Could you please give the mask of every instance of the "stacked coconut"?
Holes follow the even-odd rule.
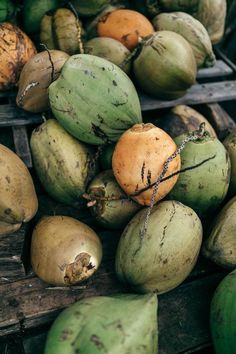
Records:
[[[98,225],[104,228],[120,230],[121,236],[116,253],[115,268],[118,279],[128,286],[129,291],[140,295],[123,295],[86,299],[63,312],[53,326],[46,346],[45,353],[125,353],[155,354],[157,350],[156,296],[175,288],[187,278],[197,261],[203,238],[203,226],[221,209],[230,186],[229,198],[235,195],[235,155],[236,137],[234,131],[223,143],[218,140],[214,130],[206,119],[190,107],[178,106],[160,117],[144,123],[136,87],[153,96],[164,99],[174,99],[182,96],[195,81],[198,68],[213,66],[216,60],[211,45],[220,40],[223,34],[226,1],[136,1],[130,6],[125,2],[119,4],[104,0],[82,1],[73,0],[60,7],[59,0],[44,1],[23,1],[24,30],[34,39],[41,51],[37,54],[32,41],[16,24],[5,22],[0,25],[1,59],[0,87],[2,91],[18,85],[17,103],[19,107],[30,112],[43,113],[47,120],[33,131],[30,142],[35,170],[46,192],[57,201],[76,208],[82,203],[86,203]],[[98,269],[102,259],[102,246],[98,236],[90,227],[75,219],[61,215],[50,217],[45,215],[36,226],[32,234],[31,260],[34,271],[45,282],[59,286],[71,286],[87,279]],[[4,192],[0,198],[1,213],[0,220],[1,234],[14,231],[33,217],[37,209],[37,200],[30,176],[22,177],[23,170],[16,155],[2,146],[0,189]],[[203,254],[224,267],[235,268],[236,262],[235,231],[236,227],[234,215],[236,202],[234,197],[222,209],[203,245]],[[14,17],[14,6],[6,0],[0,13],[3,21]]]

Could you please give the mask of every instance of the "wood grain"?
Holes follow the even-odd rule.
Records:
[[[28,137],[27,132],[26,126],[13,126],[12,129],[15,148],[17,154],[23,161],[28,168],[32,168],[32,160]]]
[[[192,353],[203,347],[209,347],[211,342],[209,330],[209,306],[215,289],[223,275],[214,275],[209,277],[185,284],[166,294],[159,296],[158,324],[159,326],[159,354],[163,354]],[[23,345],[25,350],[25,354],[41,354],[45,345],[47,331],[35,335],[26,337],[23,341]]]
[[[23,249],[25,232],[25,228],[24,226],[15,233],[7,235],[0,236],[0,284],[19,279],[25,276],[25,271],[21,257]]]
[[[192,86],[183,97],[175,100],[167,101],[159,100],[153,97],[144,94],[140,94],[140,99],[141,103],[142,111],[154,110],[159,109],[169,108],[181,104],[192,105],[196,105],[205,103],[209,103],[225,101],[236,100],[236,81],[222,81],[222,82],[202,84],[197,84]]]

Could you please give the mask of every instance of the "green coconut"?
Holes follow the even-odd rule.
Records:
[[[228,154],[222,143],[217,138],[206,136],[194,142],[189,142],[181,153],[181,172],[177,182],[169,194],[169,198],[177,200],[192,208],[197,212],[199,216],[205,217],[209,214],[212,214],[219,206],[224,199],[228,190],[230,179],[230,174],[231,166]],[[185,137],[183,134],[175,139],[177,145],[181,143]]]
[[[62,69],[61,74],[58,79],[49,86],[49,97],[51,108],[55,117],[68,132],[80,140],[87,143],[98,145],[117,141],[123,132],[135,124],[142,122],[140,102],[135,88],[132,82],[129,78],[119,67],[105,59],[87,54],[73,55],[68,59]]]
[[[178,11],[180,12],[162,13],[156,16],[152,21],[153,25],[156,30],[161,31],[165,30],[172,31],[181,35],[188,41],[192,48],[198,67],[210,67],[214,66],[216,61],[214,53],[212,47],[211,40],[207,31],[201,22],[196,19],[192,16],[186,13]]]
[[[12,0],[1,0],[0,5],[0,23],[3,22],[11,20],[14,15],[15,11],[15,7],[11,1]]]
[[[184,95],[188,89],[195,83],[197,71],[197,66],[193,51],[189,43],[179,34],[169,31],[158,31],[153,34],[142,41],[141,45],[141,49],[133,63],[133,69],[135,80],[145,93],[165,99],[175,99]]]
[[[103,9],[108,5],[110,4],[110,0],[70,0],[70,2],[76,10],[80,16],[93,16],[100,12]]]
[[[214,294],[211,305],[210,312],[210,324],[211,332],[214,348],[216,354],[231,354],[236,353],[236,332],[235,334],[236,323],[236,270],[234,270],[225,277],[221,282],[217,288]]]
[[[46,12],[53,10],[60,6],[60,0],[25,0],[24,3],[23,14],[23,18],[24,28],[27,33],[33,33],[37,34],[40,30],[40,24],[42,19]]]
[[[82,196],[85,192],[88,184],[97,172],[97,168],[95,160],[95,153],[92,148],[78,141],[65,131],[55,119],[49,119],[44,123],[33,131],[30,142],[34,165],[36,172],[43,186],[50,196],[60,202],[75,206],[83,200]]]
[[[176,201],[163,201],[154,206],[151,212],[146,232],[143,234],[145,222],[147,215],[147,208],[143,209],[136,214],[125,228],[119,242],[116,255],[116,274],[121,281],[130,285],[135,291],[143,293],[149,292],[164,293],[174,288],[184,281],[194,267],[199,253],[202,240],[202,227],[201,222],[196,213],[190,208]]]
[[[127,353],[132,354],[156,354],[158,349],[157,324],[157,298],[154,294],[145,295],[120,294],[109,297],[100,296],[87,298],[75,303],[61,313],[53,324],[49,332],[44,353],[45,354],[106,354],[110,353],[115,354]]]
[[[87,196],[92,204],[93,204],[90,209],[97,222],[102,226],[113,229],[118,229],[123,228],[140,208],[140,205],[136,203],[128,197],[120,187],[117,182],[113,174],[112,170],[102,171],[102,172],[94,178],[88,187],[87,192]]]
[[[95,55],[102,58],[106,59],[110,61],[118,66],[128,74],[130,70],[131,64],[130,59],[129,61],[130,52],[122,43],[112,38],[104,37],[96,37],[86,42],[84,46],[84,50],[86,54]]]

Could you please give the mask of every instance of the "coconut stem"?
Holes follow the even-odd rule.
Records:
[[[142,243],[144,237],[147,231],[149,221],[151,213],[152,210],[155,202],[155,198],[160,184],[164,177],[168,169],[168,167],[171,161],[175,159],[181,152],[185,147],[187,143],[191,141],[195,141],[203,138],[206,134],[205,128],[205,124],[204,122],[200,124],[199,129],[194,131],[187,135],[187,136],[182,142],[172,155],[165,161],[162,171],[155,183],[154,186],[151,198],[150,205],[147,209],[147,213],[145,219],[143,228],[140,232],[140,240],[141,240],[139,248],[137,249],[135,253],[136,253],[140,250]]]

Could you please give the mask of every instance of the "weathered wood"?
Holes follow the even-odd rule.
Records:
[[[185,96],[175,100],[167,101],[159,100],[153,97],[144,94],[140,94],[140,96],[142,111],[145,111],[158,109],[169,108],[178,105],[178,104],[195,105],[206,103],[218,102],[225,101],[236,100],[236,81],[222,81],[222,82],[202,84],[197,84],[192,86],[188,91]]]
[[[6,104],[0,105],[0,127],[14,126],[21,125],[19,126],[31,124],[37,124],[42,123],[43,120],[41,115],[39,114],[34,114],[26,112],[19,108],[13,103],[8,103],[10,104]]]
[[[17,154],[23,161],[26,165],[27,167],[31,168],[32,166],[32,160],[31,155],[28,138],[26,126],[15,126],[13,127],[12,127],[14,143],[15,145],[15,150]]]
[[[215,78],[223,76],[229,76],[233,74],[233,70],[223,61],[221,60],[217,60],[215,65],[213,67],[209,68],[205,68],[199,69],[197,75],[197,79],[210,78]]]
[[[214,128],[217,134],[217,135],[221,140],[225,138],[229,133],[232,129],[236,129],[236,124],[232,118],[230,116],[219,104],[215,103],[214,104],[210,104],[201,106],[198,107],[198,110],[207,118]]]
[[[23,345],[25,354],[42,354],[44,350],[47,334],[47,332],[44,332],[37,335],[28,337],[26,337],[23,341]]]
[[[227,55],[225,55],[225,54],[220,47],[220,45],[216,46],[215,47],[215,51],[218,57],[222,59],[225,63],[227,65],[232,69],[235,74],[236,72],[236,65],[231,61],[233,60],[230,60],[231,55],[233,54],[235,57],[235,55],[236,54],[232,53],[230,53],[230,51],[226,53]],[[234,34],[234,40],[235,38],[235,32]],[[228,58],[227,54],[228,55],[230,56]],[[230,47],[231,51],[232,52],[232,48],[231,49]],[[234,60],[235,58],[234,56]]]
[[[163,354],[192,353],[197,352],[200,348],[209,347],[211,341],[209,331],[209,306],[216,287],[223,276],[223,275],[215,275],[182,285],[173,291],[159,296],[158,324],[159,326],[159,354]],[[37,335],[29,336],[23,340],[25,354],[39,354],[43,352],[47,333],[46,331]],[[209,349],[208,354],[211,353]]]
[[[25,232],[25,226],[24,226],[15,233],[7,235],[0,236],[0,284],[19,279],[25,276],[25,271],[21,257],[23,249]]]
[[[7,338],[5,342],[3,343],[0,342],[0,353],[3,354],[25,354],[25,352],[23,344],[22,339],[20,336],[16,335],[13,337]]]
[[[208,277],[185,284],[166,294],[159,296],[159,335],[160,347],[159,354],[169,354],[184,353],[192,348],[196,348],[202,345],[210,342],[209,325],[209,310],[212,297],[216,287],[224,275],[213,275]]]

